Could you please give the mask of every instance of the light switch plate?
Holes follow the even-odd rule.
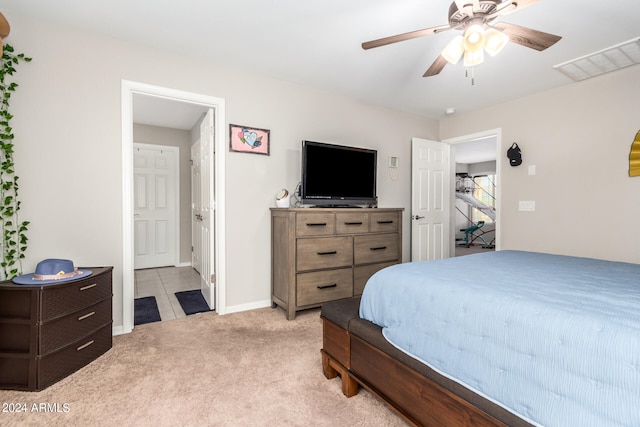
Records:
[[[389,159],[388,167],[391,168],[398,168],[399,166],[399,161],[398,157],[392,156],[390,156]]]
[[[535,201],[519,201],[519,211],[535,211]]]

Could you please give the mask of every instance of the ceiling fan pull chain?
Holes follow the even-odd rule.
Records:
[[[465,69],[465,78],[471,77],[471,81],[472,85],[475,85],[475,76],[474,71],[475,67],[473,66],[470,67],[471,71],[471,76],[469,76],[469,67]]]

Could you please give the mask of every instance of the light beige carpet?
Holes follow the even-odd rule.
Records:
[[[364,390],[352,398],[343,397],[339,378],[327,380],[322,373],[320,351],[322,344],[322,327],[318,309],[299,313],[295,320],[287,321],[282,310],[269,308],[221,316],[211,312],[174,320],[137,326],[133,333],[114,337],[112,349],[83,369],[40,392],[23,392],[0,390],[0,410],[8,408],[9,404],[25,404],[27,412],[0,412],[0,426],[46,425],[51,426],[132,426],[401,426],[405,423],[385,406]],[[33,412],[34,402],[37,408],[42,403],[59,412]]]

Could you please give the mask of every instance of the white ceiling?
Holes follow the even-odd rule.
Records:
[[[165,98],[139,94],[133,94],[132,107],[133,122],[136,123],[185,130],[191,130],[199,120],[206,112],[207,108],[199,104],[193,104],[185,102],[177,101]]]
[[[471,164],[484,162],[495,161],[497,157],[497,141],[496,137],[492,136],[454,145],[454,154],[456,163],[467,164]]]
[[[112,0],[108,1],[66,0],[30,0],[12,3],[11,9],[41,19],[55,21],[112,37],[255,72],[288,81],[319,87],[387,107],[435,118],[444,117],[444,110],[451,107],[462,113],[573,82],[568,77],[553,69],[555,65],[634,38],[639,35],[640,5],[637,0],[619,0],[608,2],[581,0],[543,0],[499,20],[563,36],[555,46],[540,52],[510,43],[496,58],[489,58],[475,69],[475,85],[466,77],[463,64],[447,65],[440,75],[427,78],[421,76],[456,32],[449,31],[366,51],[361,48],[361,42],[405,32],[445,24],[450,0],[236,0]]]

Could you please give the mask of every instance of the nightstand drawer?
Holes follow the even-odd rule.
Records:
[[[39,354],[43,355],[54,351],[80,339],[89,333],[105,325],[112,323],[112,299],[109,298],[99,303],[81,310],[77,312],[41,326]]]
[[[379,213],[371,213],[371,223],[370,232],[397,232],[399,227],[399,213],[391,212],[381,212]]]
[[[369,213],[336,213],[336,234],[346,234],[367,233],[369,230]]]
[[[59,287],[51,288],[44,287],[42,293],[41,321],[45,321],[69,314],[92,305],[112,295],[111,282],[111,272],[94,277],[93,275],[84,279],[71,282],[67,285],[60,285]]]
[[[297,270],[302,271],[349,266],[353,263],[353,245],[351,237],[330,237],[326,238],[320,238],[298,239],[297,244]]]
[[[392,261],[399,258],[398,234],[381,234],[377,235],[356,236],[354,239],[354,264],[362,264],[375,263],[385,261]]]
[[[335,217],[333,213],[298,213],[296,217],[296,232],[297,236],[326,236],[335,234]]]
[[[353,282],[352,269],[350,268],[341,269],[309,273],[302,273],[297,275],[297,306],[303,306],[322,303],[333,300],[351,297],[352,295]]]

